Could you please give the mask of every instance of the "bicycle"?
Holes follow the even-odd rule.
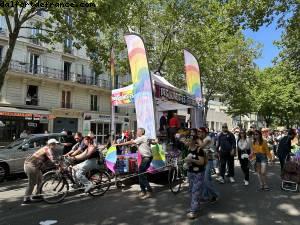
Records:
[[[69,192],[69,181],[75,189],[73,190],[84,190],[83,185],[79,183],[75,177],[73,176],[74,172],[73,168],[69,168],[72,163],[67,157],[63,157],[59,161],[59,165],[57,170],[48,172],[44,174],[44,178],[41,187],[41,194],[44,201],[51,204],[58,203],[64,200]],[[87,173],[87,178],[96,186],[87,193],[94,197],[103,195],[109,190],[111,183],[110,177],[107,172],[100,168],[101,165],[99,165],[99,169],[94,169]]]
[[[167,166],[169,171],[168,172],[168,181],[169,187],[172,193],[174,194],[178,194],[180,192],[183,182],[184,184],[185,178],[183,167],[183,161],[178,159],[180,159],[181,152],[177,150],[177,151],[172,150],[167,153]]]

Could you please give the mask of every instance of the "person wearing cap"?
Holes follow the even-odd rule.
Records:
[[[58,150],[57,149],[57,145],[60,143],[55,139],[49,139],[46,146],[43,147],[38,150],[32,155],[27,158],[26,159],[24,163],[24,170],[28,178],[28,185],[26,189],[24,198],[23,203],[22,205],[26,205],[31,203],[33,199],[41,199],[40,193],[40,189],[42,182],[42,169],[46,162],[50,160],[51,162],[56,163],[56,161],[54,155],[54,151]],[[36,185],[36,195],[31,197],[33,190]]]
[[[288,157],[291,152],[292,146],[292,141],[296,136],[296,131],[293,129],[289,129],[287,135],[282,138],[279,142],[277,154],[280,161],[281,168],[281,172],[283,170],[286,158]]]

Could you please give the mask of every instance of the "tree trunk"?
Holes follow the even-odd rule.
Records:
[[[19,33],[20,28],[18,27],[16,27],[13,31],[13,32],[9,34],[9,47],[7,51],[4,59],[2,65],[1,63],[0,72],[0,92],[2,88],[4,82],[5,76],[9,68],[9,65],[12,58],[12,56]]]

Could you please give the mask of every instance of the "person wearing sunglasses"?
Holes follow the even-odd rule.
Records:
[[[252,154],[255,155],[256,161],[256,171],[258,175],[259,185],[260,183],[260,188],[258,189],[268,191],[271,190],[267,184],[266,172],[267,174],[267,164],[268,158],[272,160],[272,156],[270,152],[266,141],[263,139],[261,131],[257,130],[254,131],[254,132],[252,148]]]

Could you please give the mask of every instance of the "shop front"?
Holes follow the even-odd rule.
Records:
[[[107,139],[107,136],[110,135],[111,129],[111,122],[112,120],[111,115],[106,115],[91,113],[85,113],[84,115],[83,128],[83,135],[87,135],[91,130],[95,135],[98,143],[102,144],[106,143]],[[127,116],[116,116],[115,119],[116,134],[121,134],[122,130],[126,130],[130,129],[129,122],[129,117]]]
[[[26,130],[28,134],[32,134],[43,133],[48,130],[48,126],[49,120],[52,120],[53,118],[49,111],[43,110],[37,110],[17,108],[7,107],[0,107],[0,119],[1,123],[0,130],[0,142],[2,146],[14,140],[19,138],[21,133]]]
[[[51,112],[55,117],[52,124],[50,124],[50,131],[54,132],[55,133],[59,133],[63,131],[63,130],[67,131],[71,131],[73,133],[80,131],[81,133],[82,129],[82,118],[83,112],[81,111],[75,110],[61,109],[55,109]]]

